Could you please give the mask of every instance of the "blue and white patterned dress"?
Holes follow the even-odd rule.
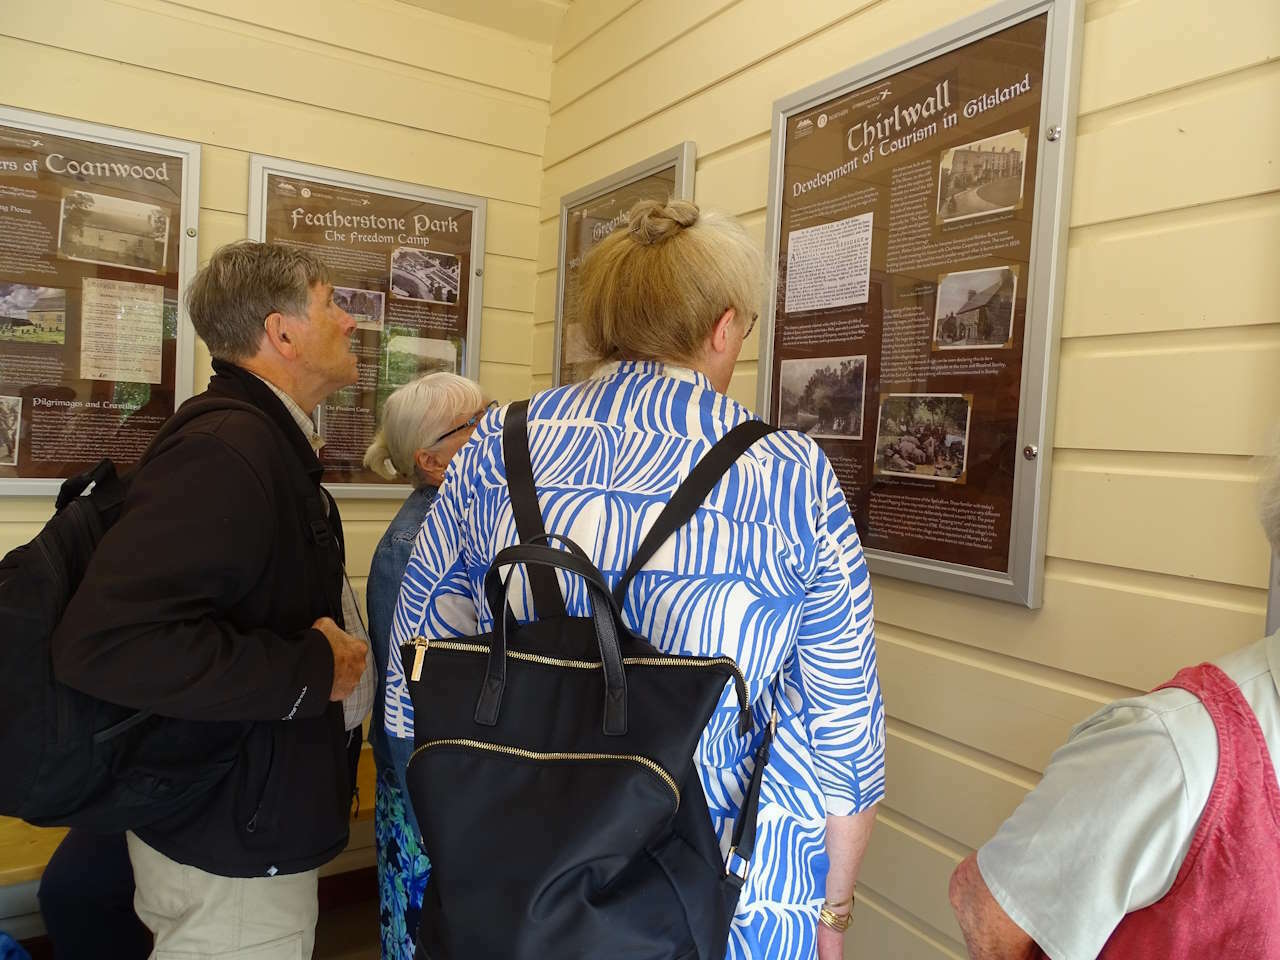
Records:
[[[747,679],[760,731],[770,683],[781,672],[780,724],[762,790],[755,855],[731,933],[728,958],[799,960],[816,956],[817,912],[826,888],[825,817],[865,811],[884,793],[884,716],[876,666],[871,588],[862,549],[846,502],[827,458],[810,438],[788,430],[758,441],[720,482],[694,519],[664,545],[630,586],[623,614],[628,625],[665,652],[734,657]],[[569,536],[591,556],[611,584],[616,583],[647,530],[682,479],[715,441],[752,414],[717,391],[703,374],[671,365],[629,362],[611,365],[591,380],[535,395],[529,405],[531,460],[547,532]],[[517,541],[502,456],[503,408],[489,414],[457,457],[415,543],[395,612],[386,689],[386,729],[395,737],[412,736],[412,710],[398,646],[408,638],[466,636],[492,629],[481,580],[498,550]],[[728,851],[732,826],[751,773],[752,744],[736,732],[736,703],[730,686],[699,744],[696,760],[723,853]],[[560,576],[569,613],[584,616],[589,609],[586,589],[576,577]],[[512,605],[518,617],[531,617],[531,597],[522,570],[513,576]]]

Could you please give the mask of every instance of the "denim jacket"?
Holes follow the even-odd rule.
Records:
[[[394,771],[401,788],[407,818],[416,834],[418,830],[404,782],[405,769],[413,746],[412,741],[388,737],[384,729],[385,677],[388,660],[388,646],[391,623],[404,571],[423,521],[437,494],[437,487],[425,486],[411,493],[394,518],[374,551],[367,587],[368,627],[378,672],[377,690],[370,727],[370,740],[378,772]]]

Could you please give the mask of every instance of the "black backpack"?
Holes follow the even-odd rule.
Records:
[[[417,960],[464,960],[496,956],[514,960],[723,960],[733,915],[753,850],[759,791],[773,733],[772,724],[760,735],[752,777],[735,828],[728,863],[722,856],[692,755],[727,683],[736,686],[740,735],[751,734],[752,715],[744,679],[733,660],[665,654],[628,630],[619,613],[629,582],[666,539],[688,521],[726,470],[748,446],[774,429],[758,420],[740,425],[714,445],[672,496],[612,593],[598,569],[572,540],[545,534],[530,467],[525,402],[509,407],[504,426],[504,457],[520,543],[497,553],[483,583],[495,624],[493,632],[461,641],[417,638],[401,647],[415,715],[415,747],[406,779],[433,871],[420,916]],[[526,624],[516,622],[498,569],[513,563],[527,566],[537,618]],[[567,617],[555,576],[559,568],[586,582],[591,598],[591,617]]]
[[[179,811],[216,784],[235,762],[248,725],[236,723],[200,723],[159,717],[94,698],[56,681],[50,640],[101,539],[119,516],[132,475],[119,476],[111,460],[103,460],[91,470],[63,482],[54,515],[32,541],[9,552],[0,562],[0,759],[6,774],[0,781],[0,814],[17,817],[39,826],[73,826],[109,833],[135,829]],[[251,404],[224,398],[206,398],[187,404],[166,422],[140,461],[140,467],[163,442],[195,418],[218,411],[242,409],[267,417]]]

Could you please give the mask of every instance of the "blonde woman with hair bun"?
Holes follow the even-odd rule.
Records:
[[[884,787],[884,714],[876,667],[870,580],[855,526],[831,464],[811,438],[784,430],[759,439],[729,469],[690,522],[668,541],[625,591],[622,613],[626,625],[665,653],[732,657],[746,676],[757,734],[777,709],[778,731],[763,781],[755,853],[728,933],[727,960],[835,960],[842,957],[858,869]],[[734,219],[684,201],[644,201],[631,209],[629,223],[601,242],[583,261],[577,305],[587,343],[602,363],[589,380],[536,394],[527,406],[530,460],[546,532],[571,538],[615,587],[645,534],[680,483],[717,440],[756,415],[726,395],[744,343],[751,337],[763,296],[765,269],[758,246]],[[517,541],[503,451],[504,409],[483,421],[451,469],[408,565],[395,614],[386,692],[388,733],[404,739],[413,735],[413,713],[397,645],[414,636],[472,636],[492,628],[492,616],[478,586],[496,552]],[[695,764],[720,849],[727,854],[759,741],[737,735],[733,696],[723,699],[701,740]],[[517,617],[532,619],[531,597],[523,571],[513,567],[511,600]],[[424,906],[422,936],[448,921],[441,885]],[[587,592],[570,588],[564,602],[572,617],[589,613]],[[593,956],[608,956],[610,944],[603,938]]]
[[[441,372],[421,377],[393,391],[383,407],[382,423],[364,458],[365,466],[387,479],[401,479],[414,487],[374,551],[367,589],[369,632],[380,677],[386,674],[391,619],[400,583],[415,539],[453,458],[469,439],[489,407],[479,384],[455,374]],[[383,688],[380,682],[370,725],[370,739],[377,771],[375,803],[375,831],[380,898],[382,957],[386,960],[409,960],[413,956],[417,917],[431,869],[402,779],[413,743],[388,737],[385,730]]]

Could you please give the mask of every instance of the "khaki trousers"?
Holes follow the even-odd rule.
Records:
[[[135,911],[156,938],[151,960],[311,960],[318,912],[318,871],[261,878],[225,878],[175,862],[142,842],[130,831],[126,840],[135,877]]]

